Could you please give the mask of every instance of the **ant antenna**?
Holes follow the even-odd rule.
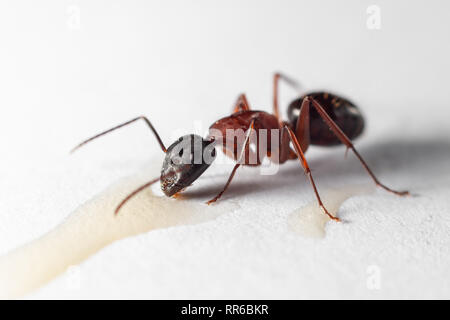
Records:
[[[280,73],[275,73],[275,78],[282,79],[286,84],[290,85],[294,89],[300,93],[302,93],[302,85],[297,81],[289,77],[284,74]]]
[[[149,120],[144,116],[140,116],[140,117],[135,118],[112,128],[94,136],[82,142],[70,151],[70,153],[72,153],[84,145],[94,140],[115,130],[130,124],[138,120],[144,120],[154,134],[163,152],[166,153],[167,150],[157,132]]]
[[[301,87],[298,82],[297,82],[291,78],[281,73],[275,73],[273,79],[273,110],[274,114],[279,121],[280,121],[281,118],[279,110],[278,101],[278,93],[279,81],[280,79],[284,81],[289,85],[292,86],[301,96],[302,92]]]
[[[156,178],[152,180],[141,186],[132,192],[125,198],[121,201],[121,202],[116,208],[114,213],[115,213],[116,216],[120,210],[130,199],[143,190],[159,180],[160,180],[160,178]]]
[[[153,179],[141,186],[136,189],[124,198],[121,202],[116,208],[115,211],[115,215],[117,215],[121,208],[132,198],[137,194],[142,191],[146,188],[150,186],[156,182],[162,179],[163,176],[161,176],[161,177]],[[177,170],[176,172],[181,172]]]

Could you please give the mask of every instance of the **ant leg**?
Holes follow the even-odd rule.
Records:
[[[284,80],[285,82],[293,87],[298,90],[299,90],[300,87],[298,83],[292,79],[280,73],[275,73],[273,79],[273,108],[274,114],[280,122],[281,119],[279,111],[278,96],[278,84],[280,79]]]
[[[128,195],[127,197],[122,200],[120,204],[116,207],[115,211],[115,215],[117,215],[120,210],[124,205],[127,202],[137,194],[151,185],[160,180],[160,178],[156,178],[152,180],[141,186]]]
[[[144,120],[146,124],[147,124],[154,134],[163,152],[166,152],[166,148],[163,143],[157,132],[149,120],[144,116],[140,116],[140,117],[135,118],[126,122],[116,126],[110,129],[96,135],[82,142],[70,151],[70,153],[72,153],[84,145],[94,140],[115,130],[130,124],[136,121],[140,120]]]
[[[326,112],[323,108],[315,99],[306,96],[305,100],[310,100],[317,111],[324,121],[343,144],[346,145],[347,149],[351,149],[375,183],[378,186],[390,192],[401,196],[405,195],[409,195],[409,191],[396,191],[386,186],[379,181],[375,175],[370,169],[362,157],[357,151],[351,141],[339,127],[331,118]]]
[[[317,189],[308,164],[303,152],[297,139],[293,131],[289,127],[289,126],[285,124],[284,126],[288,131],[290,139],[293,143],[295,150],[296,148],[298,158],[312,186],[317,199],[318,203],[320,207],[326,215],[328,215],[331,219],[336,221],[340,221],[340,219],[334,216],[330,213],[329,212],[323,204]]]
[[[310,114],[309,110],[310,104],[310,100],[304,99],[300,108],[300,114],[299,114],[295,128],[295,134],[302,150],[304,154],[308,148],[310,144]],[[283,157],[283,159],[295,159],[298,157],[296,152],[289,147],[288,148],[288,155]],[[286,131],[284,125],[290,125],[286,122],[282,122],[282,131]],[[282,133],[282,140],[283,138],[283,132]]]
[[[241,111],[246,111],[250,110],[250,107],[245,94],[240,94],[237,100],[233,109],[233,113],[235,113]]]
[[[217,201],[223,194],[227,189],[231,182],[236,172],[240,165],[239,163],[235,165],[223,189],[212,199],[206,202],[209,205]]]
[[[208,201],[207,202],[208,205],[217,201],[223,194],[226,191],[230,184],[237,170],[241,164],[242,159],[244,156],[244,163],[245,161],[245,151],[248,146],[250,139],[251,132],[254,130],[254,126],[255,120],[252,120],[251,124],[250,124],[249,128],[243,147],[241,151],[237,162],[238,162],[234,167],[223,189],[212,199]]]
[[[303,152],[306,152],[310,144],[310,101],[309,99],[304,99],[300,108],[300,112],[298,118],[295,129],[295,135],[299,142],[301,148]]]

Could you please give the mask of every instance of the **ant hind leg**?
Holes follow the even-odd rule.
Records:
[[[342,143],[347,146],[347,150],[351,149],[375,183],[378,186],[384,189],[389,192],[393,193],[400,196],[410,195],[409,191],[397,191],[390,188],[381,183],[375,175],[368,166],[362,157],[357,151],[351,141],[346,135],[339,127],[331,118],[317,101],[310,97],[306,97],[305,100],[307,99],[310,100],[317,111],[324,121]]]

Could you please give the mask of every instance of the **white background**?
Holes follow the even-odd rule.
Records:
[[[450,297],[449,261],[450,233],[449,123],[450,25],[448,1],[227,1],[1,1],[0,12],[0,253],[5,253],[51,230],[79,205],[122,177],[135,174],[151,161],[160,161],[160,149],[142,124],[108,137],[69,159],[67,153],[80,140],[141,113],[151,118],[167,145],[180,135],[192,132],[197,122],[205,131],[213,121],[228,114],[237,95],[246,91],[252,108],[271,111],[272,72],[281,71],[297,79],[308,89],[329,89],[351,98],[363,111],[367,121],[366,132],[356,145],[383,181],[396,188],[408,188],[419,197],[401,199],[382,192],[346,201],[339,214],[351,221],[347,224],[330,224],[325,240],[306,240],[289,231],[286,220],[291,211],[312,201],[314,197],[297,163],[289,163],[276,177],[265,177],[250,169],[240,170],[224,200],[240,202],[242,209],[201,225],[160,230],[114,243],[80,265],[83,282],[79,290],[66,290],[64,275],[30,297],[40,298],[387,298]],[[344,161],[343,150],[311,148],[307,155],[321,191],[358,183],[371,183],[353,156]],[[228,178],[225,170],[221,177],[196,182],[197,193],[210,199]],[[383,279],[380,290],[370,290],[366,284],[368,266],[379,265]],[[367,7],[376,4],[381,10],[381,30],[367,29]],[[296,94],[282,86],[281,105],[283,109]]]

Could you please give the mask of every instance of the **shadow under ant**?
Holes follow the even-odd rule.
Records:
[[[441,138],[434,138],[430,137],[419,140],[400,140],[386,141],[359,147],[360,152],[374,171],[382,177],[382,181],[389,185],[389,175],[409,175],[408,180],[420,181],[421,189],[426,188],[430,181],[435,186],[440,183],[444,183],[450,180],[450,142]],[[230,199],[236,199],[250,193],[257,193],[264,192],[269,195],[278,188],[297,188],[299,193],[309,191],[308,182],[298,161],[292,161],[289,165],[280,166],[279,170],[275,175],[263,176],[256,182],[250,178],[246,179],[237,179],[231,184],[227,193],[221,201],[226,201]],[[346,179],[350,185],[353,177],[365,177],[366,173],[356,158],[349,154],[348,158],[344,156],[345,147],[340,146],[319,154],[312,154],[310,165],[315,178],[320,188],[322,180],[339,180],[338,187],[346,184]],[[196,187],[185,191],[183,195],[189,198],[204,198],[216,193],[223,187],[221,183],[214,185],[205,181],[208,175],[197,181]],[[219,176],[224,176],[224,183],[228,174],[213,174],[208,178],[215,178]],[[371,178],[367,175],[367,185],[372,184]],[[402,185],[401,188],[410,189],[410,185]],[[259,168],[251,168],[256,172],[259,176]],[[412,189],[413,196],[420,193]],[[439,170],[428,170],[431,168],[439,168]],[[319,149],[319,147],[312,147],[312,149]],[[244,175],[248,178],[248,172]]]

